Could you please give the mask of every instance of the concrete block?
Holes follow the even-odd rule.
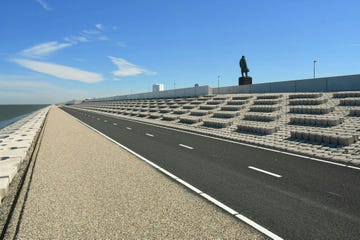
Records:
[[[169,114],[164,114],[162,118],[162,120],[169,121],[173,121],[179,119],[179,115]]]
[[[204,116],[209,114],[209,111],[205,110],[194,110],[193,112],[192,110],[190,114],[193,116]]]
[[[323,143],[328,144],[330,144],[330,140],[331,136],[328,134],[323,134],[322,138],[323,142]]]
[[[202,105],[198,107],[201,109],[199,110],[210,110],[218,108],[218,106],[216,105]]]
[[[337,145],[338,145],[339,141],[338,140],[338,135],[336,135],[334,134],[330,136],[330,144]]]
[[[3,178],[7,178],[9,179],[9,183],[11,183],[13,179],[16,175],[18,171],[18,168],[16,167],[5,167],[0,165],[0,179]]]
[[[226,111],[238,111],[242,109],[243,108],[244,108],[243,106],[239,105],[224,105],[226,106],[222,106],[221,109],[221,110]]]
[[[8,191],[9,185],[9,179],[7,178],[0,178],[0,203],[2,200],[6,195]]]
[[[26,149],[22,149],[6,150],[0,150],[0,158],[3,157],[10,157],[8,158],[17,157],[21,157],[21,159],[24,159],[26,156],[28,151],[27,147]]]
[[[316,141],[316,134],[312,133],[310,133],[309,136],[309,141],[313,143],[317,142]]]
[[[231,111],[217,111],[219,112],[214,112],[213,117],[218,118],[233,118],[239,115],[240,114],[239,112]]]
[[[210,118],[210,119],[203,120],[203,125],[207,127],[218,128],[222,128],[230,126],[233,122],[233,120],[229,120],[219,119]]]
[[[180,117],[180,121],[181,123],[192,124],[197,123],[202,121],[202,118],[201,117],[187,116],[183,116],[185,117]]]
[[[355,140],[353,136],[349,135],[342,135],[338,137],[338,144],[343,146],[347,146],[350,145],[355,142]]]
[[[314,134],[315,136],[315,140],[313,140],[317,143],[322,143],[323,141],[323,135],[320,131],[320,133],[316,133]]]

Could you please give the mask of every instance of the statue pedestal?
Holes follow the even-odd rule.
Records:
[[[245,85],[252,84],[252,77],[239,77],[238,79],[239,85]]]

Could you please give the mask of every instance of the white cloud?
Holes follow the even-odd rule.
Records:
[[[50,11],[52,10],[47,3],[43,0],[36,0],[45,10]]]
[[[53,53],[61,49],[69,47],[73,45],[72,43],[60,43],[56,41],[52,41],[50,42],[42,43],[34,46],[30,48],[26,49],[21,52],[21,54],[25,56],[30,57],[38,58],[48,56]]]
[[[80,42],[87,42],[90,40],[87,37],[83,36],[71,36],[69,37],[65,37],[64,40],[72,44],[73,45],[74,45]]]
[[[96,24],[95,27],[100,30],[103,30],[104,29],[104,25],[102,24]]]
[[[85,71],[71,67],[67,66],[50,63],[30,60],[24,59],[13,59],[12,61],[19,65],[32,70],[38,72],[50,75],[62,79],[78,81],[86,83],[93,83],[98,82],[103,80],[102,75],[96,73]]]
[[[115,44],[121,48],[126,48],[126,44],[120,41],[119,41]]]
[[[108,56],[111,60],[118,68],[118,70],[112,72],[113,74],[114,75],[120,77],[128,76],[132,76],[142,74],[152,75],[156,75],[156,72],[152,72],[135,65],[136,64],[133,64],[124,59],[120,58],[112,57],[113,56]]]
[[[99,40],[109,40],[109,38],[100,31],[96,30],[84,30],[80,32],[81,36],[85,37],[90,40],[92,39]]]

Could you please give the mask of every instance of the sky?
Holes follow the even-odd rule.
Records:
[[[0,104],[16,104],[55,103],[78,99],[119,95],[151,91],[154,83],[163,83],[166,89],[192,87],[196,84],[217,87],[219,82],[220,87],[237,85],[240,73],[239,59],[244,54],[254,83],[259,83],[312,78],[314,61],[316,60],[316,77],[321,77],[360,74],[360,0],[303,0],[299,1],[275,0],[90,0],[1,0],[0,6]]]

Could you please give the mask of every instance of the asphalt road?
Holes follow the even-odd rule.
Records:
[[[300,157],[215,139],[119,118],[66,108],[64,110],[77,118],[146,158],[247,217],[284,239],[360,239],[360,170],[311,160]]]

